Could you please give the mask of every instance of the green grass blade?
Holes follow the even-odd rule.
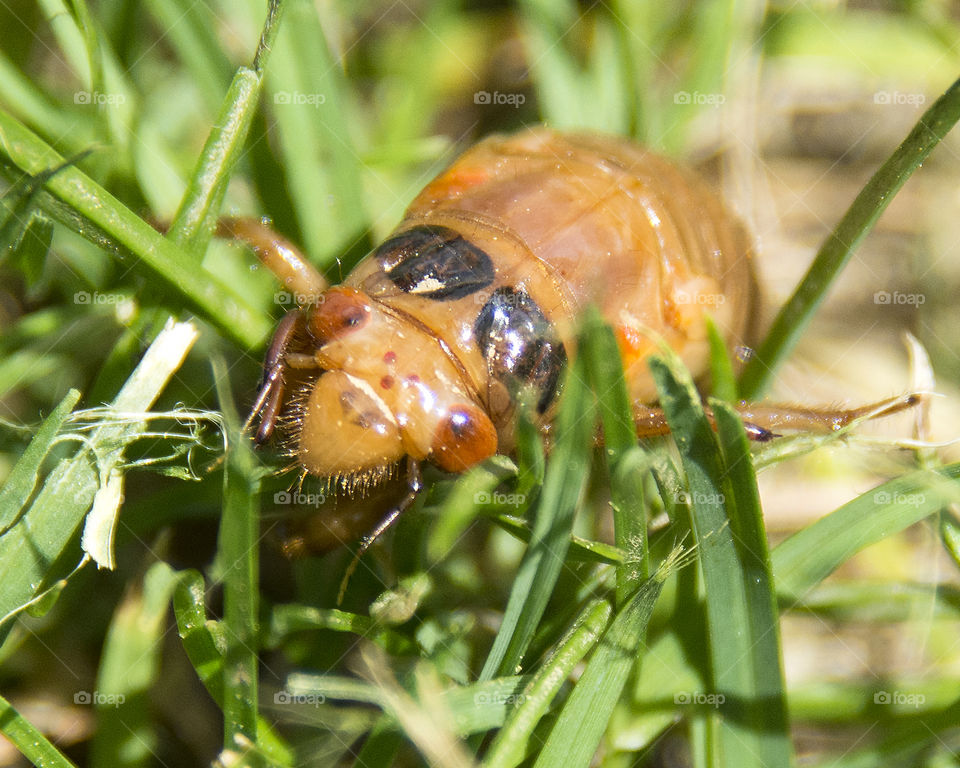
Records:
[[[708,314],[706,317],[709,347],[710,347],[710,391],[715,398],[729,402],[738,401],[737,384],[729,351],[712,318]]]
[[[926,111],[904,141],[867,183],[819,251],[799,286],[778,314],[768,334],[742,373],[740,384],[741,396],[748,400],[760,397],[768,387],[776,370],[796,345],[833,282],[897,192],[960,118],[960,80],[958,80]]]
[[[234,166],[242,150],[254,113],[258,106],[261,89],[261,74],[242,67],[233,79],[214,127],[208,138],[169,231],[168,236],[171,241],[187,249],[196,256],[202,255],[215,230],[221,204]]]
[[[498,733],[483,762],[484,768],[510,768],[522,762],[530,736],[573,669],[596,644],[607,625],[613,609],[608,601],[596,599],[589,603],[553,652],[539,668],[518,699],[515,707]]]
[[[691,46],[685,73],[674,84],[675,89],[664,109],[664,131],[653,139],[670,154],[676,155],[684,149],[691,122],[707,107],[697,101],[698,96],[716,96],[724,91],[724,76],[731,70],[731,58],[734,54],[733,47],[737,34],[746,32],[739,27],[743,20],[734,18],[734,13],[737,8],[749,7],[749,4],[733,3],[728,0],[704,0],[698,4],[697,11],[693,16],[690,38],[697,43]]]
[[[315,5],[307,0],[292,0],[289,16],[280,35],[268,76],[271,116],[275,119],[279,147],[305,249],[312,258],[328,264],[364,231],[367,220],[362,180],[366,169],[359,155],[348,121],[348,89],[341,64],[331,54]]]
[[[44,421],[0,488],[0,530],[5,532],[17,519],[35,489],[41,465],[51,448],[56,437],[67,418],[80,399],[80,393],[76,390],[71,390]]]
[[[715,759],[722,755],[723,764],[731,766],[790,766],[791,746],[786,736],[782,710],[770,701],[771,691],[782,688],[775,635],[756,647],[760,638],[744,629],[771,632],[773,604],[763,586],[754,582],[764,568],[756,566],[758,551],[744,552],[735,536],[734,519],[742,535],[758,538],[752,470],[727,466],[690,376],[673,355],[670,360],[654,358],[650,365],[686,474],[692,528],[700,555],[704,584],[707,624],[714,694],[724,697],[723,718],[716,714],[718,741],[710,744]],[[731,420],[726,421],[728,432],[725,442],[732,459],[741,452],[740,434],[730,435]],[[738,500],[730,471],[738,470],[738,489],[747,508],[742,514],[733,508]],[[775,663],[773,673],[762,665]],[[741,475],[749,471],[749,482]]]
[[[237,72],[228,91],[215,124],[207,140],[168,234],[169,239],[184,247],[197,256],[203,253],[216,228],[222,202],[233,169],[242,152],[261,95],[264,70],[272,42],[278,31],[280,17],[285,4],[282,0],[271,0],[267,17],[252,68],[241,67]]]
[[[592,395],[587,386],[586,361],[582,354],[567,370],[565,389],[555,426],[557,442],[547,470],[543,488],[537,501],[532,540],[525,554],[514,582],[501,625],[479,679],[488,680],[498,675],[515,673],[542,617],[567,553],[574,516],[584,496],[591,459],[594,417],[594,407]]]
[[[0,50],[0,105],[43,136],[48,141],[55,142],[59,150],[72,154],[79,152],[94,140],[93,123],[81,114],[71,114],[59,109],[37,85],[26,78]]]
[[[230,63],[216,36],[216,18],[208,5],[195,3],[184,0],[149,0],[145,4],[161,28],[165,30],[165,41],[171,44],[190,75],[190,79],[201,93],[206,103],[213,109],[218,108],[223,100],[223,93],[229,82],[232,74]]]
[[[205,606],[203,577],[198,571],[189,570],[177,573],[177,584],[173,596],[174,612],[184,649],[199,678],[218,706],[223,708],[223,684],[224,654],[227,644],[224,636],[222,623],[208,620]],[[261,753],[269,757],[273,763],[286,766],[294,764],[292,750],[274,730],[271,723],[259,714],[257,724],[258,747]]]
[[[181,249],[165,238],[101,186],[75,167],[66,167],[47,182],[47,190],[117,243],[130,251],[134,256],[176,288],[178,292],[229,335],[250,349],[258,346],[271,331],[273,323],[265,314],[253,308],[247,300],[215,275],[198,268],[196,263]],[[0,111],[0,155],[4,155],[23,172],[36,175],[62,164],[64,159],[48,145],[5,112]],[[88,227],[65,221],[80,234],[97,242]],[[55,218],[61,219],[61,211],[52,209],[47,212]]]
[[[429,535],[427,546],[427,557],[429,562],[437,563],[450,553],[469,525],[480,513],[480,504],[492,499],[494,490],[512,474],[516,475],[516,468],[510,463],[501,461],[502,456],[473,468],[457,481],[453,489],[445,500]]]
[[[62,61],[68,64],[74,75],[85,85],[93,87],[93,76],[90,59],[85,37],[74,17],[61,0],[38,0],[40,5],[63,55]]]
[[[259,569],[259,467],[248,438],[242,434],[240,421],[233,409],[233,399],[228,382],[226,365],[221,359],[214,359],[214,371],[218,395],[223,412],[228,444],[224,475],[223,507],[218,548],[217,564],[224,586],[224,618],[222,624],[226,646],[223,675],[224,745],[225,749],[244,751],[244,741],[257,742],[259,628],[258,624]]]
[[[93,701],[97,709],[98,727],[93,741],[90,765],[96,768],[132,768],[152,764],[159,737],[152,723],[148,696],[159,677],[162,632],[166,629],[167,606],[177,582],[177,575],[165,562],[154,563],[146,573],[141,589],[139,585],[130,591],[114,613],[103,648]]]
[[[60,461],[50,473],[26,513],[0,537],[0,621],[4,621],[30,603],[50,580],[57,577],[52,571],[90,508],[101,483],[92,453],[104,455],[120,449],[144,429],[143,422],[120,421],[101,425],[85,438],[85,446],[72,457]],[[170,326],[160,333],[112,403],[112,407],[119,412],[143,412],[149,410],[183,360],[195,339],[196,331],[189,323]],[[3,634],[10,629],[8,623],[2,630]]]
[[[385,714],[377,722],[367,736],[362,747],[353,764],[359,768],[377,768],[381,766],[386,768],[395,764],[396,754],[402,743],[402,735],[389,718]]]
[[[28,223],[11,257],[11,261],[20,269],[24,277],[25,285],[25,292],[28,299],[36,295],[43,278],[43,273],[53,237],[54,229],[54,223],[44,215],[38,213],[28,217]]]
[[[271,612],[269,631],[264,643],[266,647],[274,648],[279,647],[291,635],[305,631],[328,630],[353,633],[371,640],[392,653],[406,654],[414,651],[415,645],[409,638],[384,626],[380,625],[370,617],[335,609],[321,609],[311,606],[296,604],[277,605]]]
[[[620,566],[630,562],[629,554],[618,548],[603,542],[586,539],[572,534],[567,557],[570,562],[594,562]],[[524,542],[529,542],[532,536],[532,532],[526,520],[517,516],[504,514],[499,514],[493,517],[494,522],[504,530]]]
[[[456,686],[443,690],[440,694],[442,707],[452,716],[452,722],[458,735],[463,736],[485,732],[503,725],[508,712],[521,696],[528,679],[521,676],[508,676],[464,686]],[[380,707],[396,721],[403,721],[394,708],[393,691],[380,685],[360,680],[333,675],[319,675],[303,673],[293,673],[286,679],[285,694],[290,697],[315,696],[323,700],[349,701],[375,705]]]
[[[954,463],[934,472],[925,470],[909,473],[874,488],[790,537],[773,550],[772,557],[778,595],[782,601],[796,602],[843,563],[866,546],[880,541],[937,512],[946,505],[960,501],[960,486],[955,482],[960,476],[960,463]]]
[[[913,620],[918,616],[927,616],[932,620],[941,618],[960,619],[960,590],[954,585],[917,583],[912,582],[896,583],[881,581],[845,581],[839,582],[827,582],[804,595],[801,603],[785,603],[782,608],[813,614],[833,622],[869,622],[884,623],[907,622]]]
[[[76,768],[75,764],[64,755],[34,726],[17,712],[6,699],[0,696],[0,732],[29,760],[36,766],[44,766],[44,768]]]
[[[583,348],[591,385],[597,398],[604,436],[604,456],[609,477],[614,517],[615,546],[628,554],[627,560],[617,573],[617,600],[619,606],[649,575],[644,494],[644,479],[650,462],[637,444],[636,429],[617,342],[611,329],[604,323],[595,307],[588,311],[585,326],[588,342]]]
[[[660,567],[655,574],[644,582],[617,613],[598,645],[551,730],[548,738],[535,763],[535,768],[548,768],[561,765],[572,768],[586,768],[590,765],[617,702],[635,664],[645,637],[648,623],[663,583],[683,551],[678,548]]]
[[[747,637],[741,650],[748,654],[740,659],[747,678],[743,693],[750,698],[750,724],[758,730],[762,753],[780,760],[789,759],[792,750],[790,736],[782,658],[780,646],[779,617],[773,583],[772,568],[758,491],[747,437],[740,419],[732,407],[712,398],[710,402],[716,421],[719,440],[733,496],[732,503],[726,504],[734,543],[738,551],[742,572],[741,579],[750,622],[743,628]],[[726,717],[736,716],[726,709]]]
[[[199,572],[191,570],[179,573],[179,582],[173,596],[174,613],[184,649],[200,680],[218,705],[223,708],[223,655],[225,644],[220,623],[208,622],[205,605],[203,578]]]
[[[892,724],[885,723],[877,743],[858,749],[847,751],[841,756],[819,764],[833,768],[874,768],[879,765],[914,766],[929,766],[948,765],[956,759],[955,747],[952,743],[957,723],[960,719],[960,704],[955,703],[936,712],[925,712],[906,717]],[[945,759],[936,760],[937,752]]]

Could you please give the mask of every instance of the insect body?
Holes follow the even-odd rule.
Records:
[[[286,254],[278,268],[290,286],[314,297],[302,310],[285,317],[272,345],[259,404],[262,409],[260,441],[268,439],[277,420],[290,434],[291,452],[309,474],[337,478],[349,487],[378,481],[405,456],[457,472],[511,446],[513,416],[519,390],[530,388],[539,418],[547,425],[554,408],[564,365],[572,353],[574,318],[590,303],[597,305],[618,336],[631,396],[640,408],[657,397],[645,359],[655,346],[649,331],[664,337],[697,376],[707,369],[706,310],[730,345],[743,343],[752,309],[752,277],[748,246],[739,226],[700,180],[628,141],[587,135],[564,135],[542,128],[507,137],[492,137],[473,147],[418,195],[394,234],[358,265],[341,285],[324,291],[309,271]]]

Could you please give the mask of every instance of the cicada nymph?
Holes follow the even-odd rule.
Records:
[[[305,473],[331,479],[345,489],[362,491],[392,475],[403,459],[407,460],[410,490],[401,508],[419,491],[419,461],[429,461],[449,472],[460,472],[498,452],[510,452],[518,393],[531,393],[537,419],[547,427],[555,409],[564,367],[572,354],[576,317],[589,303],[597,306],[616,334],[640,437],[667,432],[647,362],[660,337],[672,347],[696,377],[705,377],[709,362],[707,311],[730,349],[748,345],[757,303],[750,244],[741,226],[699,178],[627,140],[538,129],[488,138],[467,151],[418,195],[394,233],[359,264],[339,286],[327,288],[319,274],[286,243],[273,241],[254,225],[227,221],[223,231],[254,243],[262,259],[302,302],[281,321],[267,356],[264,378],[255,410],[261,416],[257,440],[266,443],[277,426],[284,433],[289,452]],[[770,439],[775,428],[834,430],[877,406],[847,411],[740,405],[754,439]],[[910,405],[910,397],[890,400],[888,412]]]

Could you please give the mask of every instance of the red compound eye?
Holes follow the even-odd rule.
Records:
[[[360,328],[368,321],[370,314],[370,307],[365,297],[360,292],[346,288],[335,288],[326,292],[321,303],[316,306],[309,319],[309,331],[319,344],[325,343],[346,333]]]
[[[461,472],[497,452],[498,443],[497,432],[489,418],[478,406],[467,404],[459,404],[450,408],[446,417],[440,424],[434,437],[431,458],[438,466],[449,472]]]

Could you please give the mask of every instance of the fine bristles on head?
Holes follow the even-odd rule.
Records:
[[[280,437],[280,449],[283,455],[292,459],[300,465],[302,473],[301,480],[312,473],[303,462],[304,448],[302,444],[303,427],[309,402],[321,375],[313,374],[298,383],[291,394],[278,423],[278,430]],[[340,491],[351,497],[365,495],[374,488],[399,476],[399,459],[357,469],[349,468],[326,475],[316,475],[323,478],[325,492]]]
[[[344,491],[349,497],[364,496],[372,489],[388,481],[398,478],[400,462],[398,461],[390,464],[369,468],[356,472],[335,475],[328,478],[328,486]]]

